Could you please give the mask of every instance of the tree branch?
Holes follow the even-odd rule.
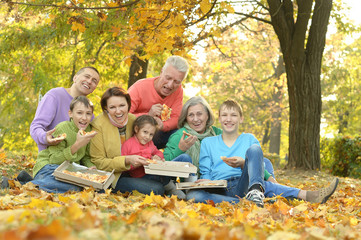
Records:
[[[3,0],[0,1],[8,4],[21,5],[23,5],[33,7],[44,7],[63,8],[69,9],[88,10],[92,10],[111,9],[115,9],[132,6],[133,5],[139,2],[141,1],[139,0],[135,0],[135,1],[119,5],[120,6],[112,7],[80,7],[76,6],[71,0],[72,5],[65,5],[47,4],[36,4],[21,2],[15,2]]]

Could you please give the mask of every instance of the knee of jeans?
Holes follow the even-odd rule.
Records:
[[[198,191],[194,190],[193,191],[189,191],[186,195],[186,200],[194,200],[196,202],[202,202],[205,198],[205,197],[202,191]]]
[[[191,156],[185,153],[183,155],[182,153],[183,161],[183,162],[187,162],[192,163],[192,158],[190,157]]]
[[[261,153],[263,154],[262,150],[260,146],[256,144],[254,144],[250,146],[247,150],[246,155],[257,153]]]

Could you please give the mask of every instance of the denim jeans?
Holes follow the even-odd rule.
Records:
[[[165,193],[164,186],[168,184],[171,179],[171,177],[147,174],[140,178],[134,178],[129,175],[125,173],[123,173],[120,177],[117,183],[115,189],[114,187],[113,192],[117,192],[119,191],[123,193],[127,192],[131,192],[135,190],[141,193],[149,195],[152,191],[155,194],[159,195],[163,195]]]
[[[227,189],[210,189],[190,190],[187,194],[187,200],[193,199],[197,202],[201,202],[205,203],[207,200],[211,200],[215,203],[219,203],[223,201],[233,202],[237,203],[239,201],[238,197],[243,198],[247,193],[249,188],[255,184],[260,184],[265,190],[265,197],[272,197],[276,195],[281,195],[285,197],[297,197],[299,189],[289,187],[269,182],[264,180],[264,167],[266,166],[268,171],[273,175],[273,166],[271,170],[269,167],[273,164],[268,164],[263,157],[263,153],[260,147],[254,144],[247,150],[246,155],[245,164],[240,177],[233,177],[227,180]]]
[[[36,185],[38,185],[39,189],[49,192],[56,193],[64,193],[71,190],[72,191],[81,191],[84,189],[83,188],[72,184],[56,180],[53,174],[55,170],[60,165],[52,164],[48,164],[39,170],[39,171],[31,182]]]
[[[160,130],[156,132],[153,138],[153,142],[158,149],[162,149],[165,148],[166,145],[170,136],[175,132],[178,130],[176,129],[172,130],[169,130],[171,131],[165,132]]]

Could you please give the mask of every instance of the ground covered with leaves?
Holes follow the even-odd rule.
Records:
[[[227,203],[215,204],[202,204],[177,200],[177,197],[165,197],[154,195],[145,195],[137,193],[127,194],[113,194],[108,191],[102,195],[89,188],[80,193],[51,194],[38,190],[31,183],[21,187],[14,181],[12,189],[0,191],[0,239],[132,239],[284,239],[361,239],[361,181],[347,178],[340,178],[340,184],[335,193],[326,204],[312,204],[298,200],[288,201],[280,197],[273,203],[267,202],[264,208],[260,208],[245,200],[235,205]],[[311,190],[326,186],[334,177],[323,172],[307,172],[276,170],[276,176],[279,182],[287,185]],[[12,178],[18,170],[31,169],[34,162],[31,156],[9,156],[0,151],[0,167],[2,174]]]

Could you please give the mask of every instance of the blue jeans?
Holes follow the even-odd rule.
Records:
[[[269,167],[269,164],[266,164],[260,146],[254,144],[247,150],[246,155],[245,164],[240,177],[233,177],[227,180],[227,189],[212,189],[190,190],[187,194],[187,200],[193,199],[197,202],[201,202],[206,203],[207,200],[212,200],[215,204],[224,201],[239,203],[239,197],[242,198],[247,194],[249,188],[255,184],[261,185],[265,190],[265,197],[272,197],[276,195],[281,195],[285,197],[297,197],[299,189],[289,187],[278,184],[275,184],[264,180],[264,168],[265,166]]]
[[[192,159],[188,154],[184,153],[180,155],[173,159],[172,161],[181,162],[187,162],[192,163]]]
[[[48,164],[39,170],[39,171],[31,182],[36,185],[38,185],[39,189],[49,192],[56,193],[64,193],[68,191],[81,191],[84,189],[83,188],[72,184],[56,180],[54,176],[52,175],[55,170],[60,165],[52,164]]]
[[[116,186],[113,190],[113,192],[117,192],[119,191],[123,193],[127,192],[131,192],[135,190],[141,193],[149,195],[152,191],[155,194],[159,195],[163,195],[165,193],[164,186],[169,183],[169,182],[171,178],[170,177],[146,174],[141,178],[134,178],[125,173],[123,173],[118,180]]]
[[[157,131],[153,138],[153,142],[158,149],[162,149],[165,148],[166,145],[170,136],[175,132],[178,130],[176,129],[166,132],[162,131],[161,130]]]

